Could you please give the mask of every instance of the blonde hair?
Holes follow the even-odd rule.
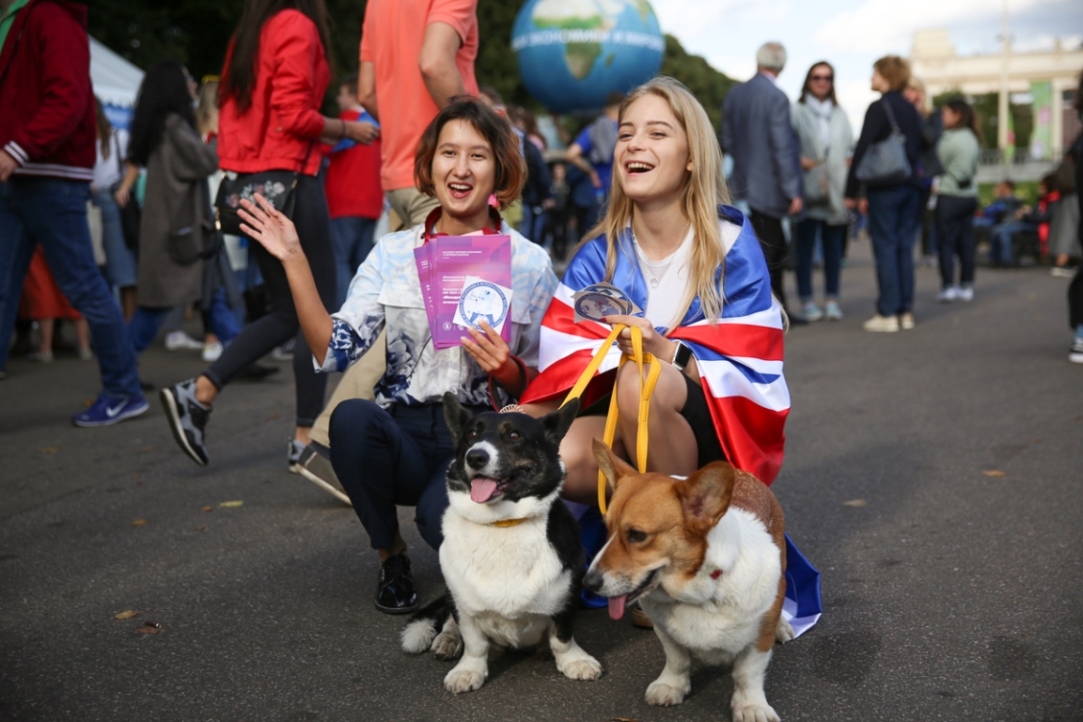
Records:
[[[710,121],[704,109],[688,89],[675,78],[660,76],[642,85],[630,93],[621,105],[618,123],[622,121],[628,108],[640,98],[652,95],[665,99],[687,137],[688,151],[692,169],[687,175],[681,202],[683,216],[690,221],[694,235],[690,261],[689,281],[676,323],[686,314],[694,297],[698,296],[705,317],[713,323],[719,316],[722,308],[721,277],[716,277],[724,261],[719,219],[718,205],[730,201],[723,174],[721,152]],[[611,281],[615,270],[619,239],[631,223],[634,213],[634,202],[625,195],[618,173],[614,173],[606,216],[585,238],[594,238],[600,233],[605,235],[607,247],[605,280]]]

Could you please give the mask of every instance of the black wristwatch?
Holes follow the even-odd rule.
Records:
[[[692,356],[692,351],[690,347],[681,341],[676,341],[676,348],[671,363],[676,369],[683,372],[691,360]]]

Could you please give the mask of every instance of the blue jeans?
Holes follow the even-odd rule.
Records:
[[[331,219],[331,225],[337,273],[337,305],[335,310],[342,307],[347,295],[348,288],[357,270],[374,246],[374,233],[378,219],[359,217],[340,217]]]
[[[106,259],[106,268],[108,280],[118,288],[123,288],[136,286],[138,277],[138,264],[134,251],[127,246],[124,238],[120,210],[110,189],[98,189],[91,193],[91,202],[101,210],[103,243]]]
[[[881,316],[893,316],[911,311],[914,288],[913,247],[916,237],[920,192],[916,186],[903,184],[886,188],[868,190],[867,195],[869,207],[868,222],[877,270],[878,289],[877,310]]]
[[[842,248],[847,229],[845,225],[830,225],[821,220],[806,218],[796,224],[795,242],[796,248],[796,273],[799,297],[803,303],[813,301],[812,274],[814,250],[818,231],[821,236],[825,282],[825,298],[838,299]]]
[[[1015,234],[1020,232],[1037,230],[1037,225],[1029,222],[1013,220],[1002,223],[994,227],[991,235],[990,260],[994,265],[1013,265],[1014,259],[1012,242]]]
[[[88,322],[95,354],[99,363],[104,394],[115,397],[141,398],[136,362],[120,310],[95,262],[87,219],[86,203],[89,197],[89,183],[45,178],[15,177],[5,183],[0,183],[0,370],[5,366],[23,281],[35,246],[40,244],[59,288]]]

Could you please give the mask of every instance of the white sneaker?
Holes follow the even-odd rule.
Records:
[[[809,322],[815,322],[821,320],[824,315],[820,308],[813,302],[810,301],[803,304],[802,315],[805,320]]]
[[[900,326],[898,318],[894,316],[883,316],[877,315],[864,322],[863,326],[864,330],[872,332],[894,333],[900,331]]]
[[[958,300],[960,288],[954,286],[948,286],[940,291],[937,296],[937,301],[941,303],[949,303]]]
[[[1073,342],[1072,346],[1070,348],[1069,361],[1073,363],[1083,364],[1083,337],[1076,337]]]
[[[202,360],[206,363],[212,363],[218,360],[223,351],[223,345],[218,341],[203,344],[202,349]]]
[[[964,302],[969,302],[973,300],[974,296],[974,291],[972,287],[962,287],[957,290],[957,299]]]
[[[912,330],[915,326],[914,318],[912,313],[907,312],[899,315],[898,319],[900,328],[903,330]]]
[[[832,321],[837,321],[842,320],[843,314],[837,302],[833,300],[830,300],[825,303],[824,314],[827,320]]]
[[[168,333],[165,339],[165,348],[170,351],[187,350],[200,350],[204,347],[201,342],[189,336],[182,330],[177,330]]]

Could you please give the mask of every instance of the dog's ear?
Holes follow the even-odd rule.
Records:
[[[455,395],[449,392],[445,392],[443,399],[443,405],[445,418],[450,432],[453,439],[457,445],[467,425],[472,417],[472,414],[461,405]]]
[[[695,472],[685,480],[677,482],[674,487],[682,506],[686,522],[686,528],[698,535],[704,535],[717,524],[728,508],[731,499],[736,476],[734,468],[728,462],[714,462]]]
[[[605,443],[595,437],[592,441],[592,448],[593,454],[610,488],[615,491],[621,479],[638,474],[637,470],[615,455]]]
[[[555,411],[546,415],[541,419],[546,439],[555,446],[559,446],[575,418],[579,408],[579,401],[576,397]]]

